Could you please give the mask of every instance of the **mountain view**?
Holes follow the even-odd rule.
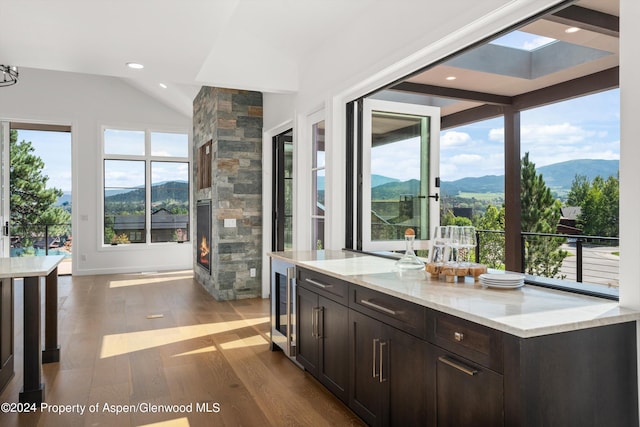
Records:
[[[188,202],[189,194],[188,189],[189,184],[185,181],[168,181],[155,184],[152,187],[152,200],[171,199],[183,202]],[[106,190],[106,197],[107,201],[112,201],[123,202],[144,200],[144,188],[136,188],[138,189],[116,190]],[[71,203],[72,192],[64,192],[62,196],[58,198],[56,205],[60,206]]]
[[[619,165],[619,160],[605,160],[583,159],[563,162],[537,168],[538,173],[542,175],[547,185],[558,198],[564,199],[569,190],[576,175],[584,175],[590,180],[598,176],[605,178],[618,175]],[[441,181],[441,192],[443,197],[449,196],[454,197],[464,193],[493,193],[504,194],[504,175],[492,175],[480,177],[468,177],[453,181]],[[388,178],[386,184],[383,176],[372,181],[372,199],[377,200],[388,200],[400,194],[418,194],[418,180],[411,180],[402,182]],[[383,183],[375,186],[376,182]]]

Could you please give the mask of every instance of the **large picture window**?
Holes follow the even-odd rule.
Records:
[[[190,230],[188,134],[132,130],[105,129],[103,135],[103,171],[104,175],[103,198],[104,217],[103,228],[103,244],[114,245],[131,243],[182,242],[189,240]]]

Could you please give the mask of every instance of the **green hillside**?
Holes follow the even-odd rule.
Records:
[[[606,160],[582,159],[558,163],[537,168],[537,172],[542,175],[548,187],[553,191],[560,195],[566,194],[570,189],[575,176],[578,175],[585,175],[590,181],[597,176],[601,176],[605,178],[618,175],[619,165],[619,160]],[[457,195],[461,192],[472,193],[504,193],[504,175],[498,176],[486,176],[474,178],[463,178],[459,180],[448,182],[442,182],[442,193],[451,196]]]

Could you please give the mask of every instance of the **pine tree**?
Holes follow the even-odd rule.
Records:
[[[535,164],[529,161],[529,153],[526,153],[521,163],[521,231],[526,232],[549,234],[555,234],[561,214],[561,202],[553,197],[551,190],[547,187],[542,175],[538,175],[535,168]],[[568,253],[560,248],[565,239],[542,236],[527,236],[525,248],[525,271],[530,274],[553,278],[557,275],[564,259]]]

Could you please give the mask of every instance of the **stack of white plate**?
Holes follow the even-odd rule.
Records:
[[[512,273],[484,273],[479,276],[479,282],[484,286],[494,288],[513,289],[522,287],[524,284],[524,275],[520,274]]]

